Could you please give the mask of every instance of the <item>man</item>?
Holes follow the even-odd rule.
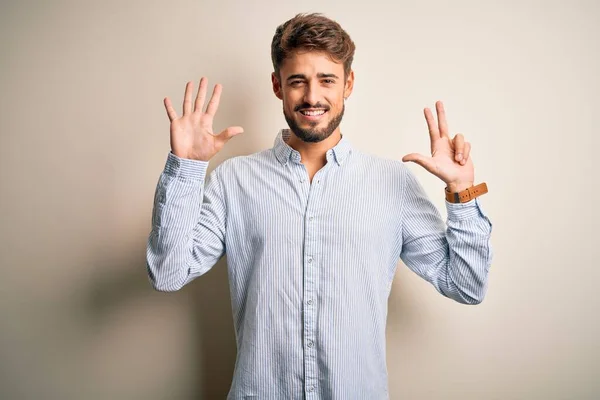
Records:
[[[212,122],[220,100],[221,86],[216,84],[207,108],[203,111],[207,88],[206,78],[201,80],[196,98],[192,105],[193,83],[186,86],[182,117],[178,115],[167,97],[164,102],[171,125],[171,150],[157,186],[147,256],[149,277],[156,290],[175,291],[208,271],[226,252],[238,356],[228,399],[388,399],[388,384],[385,355],[385,329],[388,297],[399,257],[443,295],[462,303],[478,304],[484,297],[491,258],[490,238],[491,226],[476,197],[486,191],[485,185],[474,186],[474,172],[469,145],[460,134],[450,139],[442,102],[436,103],[437,125],[430,109],[424,109],[431,142],[432,157],[410,153],[401,160],[417,162],[446,183],[447,227],[410,170],[401,162],[367,155],[354,148],[338,128],[344,112],[344,100],[352,94],[354,74],[351,68],[355,44],[337,23],[318,14],[298,15],[277,28],[272,44],[273,73],[272,84],[275,95],[282,100],[284,114],[290,128],[279,131],[272,149],[227,160],[216,168],[205,183],[208,162],[228,140],[244,131],[238,126],[213,135]]]

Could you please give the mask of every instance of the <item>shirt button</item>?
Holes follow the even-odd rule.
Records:
[[[309,221],[313,221],[314,217],[310,217],[309,220]]]
[[[314,343],[312,342],[314,341],[309,341],[307,345],[308,345],[309,348],[312,348]]]
[[[312,263],[313,259],[314,258],[310,257],[308,259],[308,263]]]
[[[309,305],[312,305],[313,304],[313,300],[311,299],[307,301],[308,306]]]
[[[314,390],[314,386],[309,386],[308,389],[309,392],[312,392]]]
[[[304,183],[305,180],[304,179],[300,179],[300,182],[303,183]]]

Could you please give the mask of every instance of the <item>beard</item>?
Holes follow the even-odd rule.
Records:
[[[345,111],[345,104],[344,104],[339,114],[335,115],[325,127],[320,129],[316,127],[320,122],[309,122],[310,128],[304,128],[300,127],[294,118],[286,113],[285,108],[283,110],[285,118],[290,128],[298,138],[305,142],[315,143],[327,139],[337,128],[341,122]],[[304,108],[310,108],[310,105],[303,104],[303,105],[295,107],[295,111]],[[326,108],[327,112],[330,112],[331,108]],[[318,104],[315,108],[319,108]]]

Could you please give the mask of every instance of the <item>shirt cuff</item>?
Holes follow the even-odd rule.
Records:
[[[167,174],[174,177],[181,177],[187,179],[201,180],[202,182],[205,178],[209,162],[207,161],[194,160],[181,158],[170,152],[169,152],[165,166],[164,171]]]
[[[464,203],[452,203],[445,200],[447,211],[448,219],[454,221],[460,221],[469,219],[475,217],[486,216],[483,211],[478,197],[474,199]]]

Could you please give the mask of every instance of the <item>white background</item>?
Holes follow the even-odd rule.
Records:
[[[591,399],[600,396],[599,304],[596,287],[600,279],[597,191],[598,116],[600,85],[600,5],[594,1],[335,1],[146,1],[50,2],[40,1],[2,2],[0,17],[0,264],[0,397],[4,399],[208,399],[226,397],[236,356],[225,261],[176,294],[154,293],[145,275],[145,252],[155,187],[169,150],[169,125],[162,101],[168,95],[180,111],[185,83],[206,74],[212,84],[222,82],[224,90],[214,129],[241,124],[246,133],[233,139],[211,162],[210,170],[225,159],[271,147],[278,129],[285,126],[280,102],[271,91],[270,45],[276,26],[300,12],[322,12],[341,23],[356,43],[355,90],[348,101],[342,131],[359,150],[395,159],[414,151],[426,153],[430,147],[422,110],[443,99],[452,135],[461,132],[471,144],[477,182],[486,181],[491,192],[480,199],[492,221],[494,256],[488,294],[481,306],[464,306],[440,296],[432,287],[401,265],[390,297],[387,339],[391,399]],[[414,164],[410,165],[445,218],[443,183]]]

